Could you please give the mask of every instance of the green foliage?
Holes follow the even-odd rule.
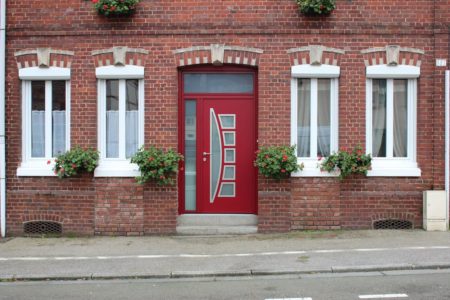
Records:
[[[92,0],[94,7],[98,13],[106,16],[121,15],[126,15],[130,14],[134,11],[136,6],[141,0]]]
[[[256,160],[254,163],[258,168],[261,174],[267,177],[276,179],[287,178],[290,176],[291,172],[295,172],[303,169],[303,164],[298,166],[297,159],[295,152],[295,146],[271,146],[269,147],[263,147],[258,150]]]
[[[95,169],[98,164],[99,156],[98,151],[91,149],[83,149],[78,146],[62,154],[57,156],[55,160],[55,165],[53,169],[54,173],[60,178],[64,178],[73,176],[78,174],[82,172],[87,172],[92,173]],[[46,163],[50,164],[52,162],[50,160]]]
[[[307,14],[328,14],[332,12],[335,8],[335,0],[296,0],[297,3],[301,12]]]
[[[131,162],[137,164],[142,175],[135,178],[141,184],[142,184],[150,180],[154,181],[159,185],[173,185],[175,182],[175,176],[178,171],[179,162],[184,159],[182,155],[172,150],[165,152],[163,150],[153,147],[147,148],[141,147],[135,155],[131,158]]]
[[[351,151],[347,151],[344,149],[330,155],[322,160],[320,167],[322,171],[326,171],[330,173],[340,172],[339,177],[341,180],[350,175],[351,174],[362,174],[367,175],[367,171],[371,169],[371,161],[372,159],[370,154],[365,154],[361,147],[357,146]]]

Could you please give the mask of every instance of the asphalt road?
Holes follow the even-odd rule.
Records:
[[[299,277],[267,277],[263,276],[251,277],[187,279],[144,280],[75,281],[21,282],[0,283],[0,299],[104,299],[234,299],[278,299],[312,300],[325,299],[441,299],[450,299],[450,270],[431,271],[423,270],[421,271],[392,271],[388,272],[332,274],[303,275]]]

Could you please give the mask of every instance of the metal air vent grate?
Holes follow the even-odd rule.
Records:
[[[401,229],[405,230],[408,229],[413,229],[413,225],[411,221],[406,220],[394,219],[382,219],[384,220],[380,220],[373,222],[373,229]]]
[[[58,235],[62,234],[62,226],[60,223],[49,221],[32,221],[24,224],[24,233],[27,234],[35,234],[42,235],[47,234],[54,235]]]

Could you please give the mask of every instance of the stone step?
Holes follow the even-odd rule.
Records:
[[[257,226],[177,226],[177,233],[181,235],[226,235],[233,234],[231,235],[242,234],[252,234],[257,233]]]
[[[228,226],[257,226],[258,222],[258,218],[257,215],[249,214],[184,214],[177,217],[177,226]]]

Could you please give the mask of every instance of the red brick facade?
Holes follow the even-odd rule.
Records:
[[[7,173],[7,234],[21,235],[24,222],[35,220],[57,221],[63,224],[63,231],[92,235],[133,235],[174,233],[178,211],[178,191],[176,187],[162,188],[149,184],[140,186],[131,178],[94,178],[88,175],[65,180],[49,177],[16,177],[16,171],[22,159],[21,86],[18,74],[18,62],[23,68],[28,58],[30,67],[34,58],[26,56],[15,57],[15,52],[43,47],[74,52],[74,56],[52,55],[50,60],[63,61],[71,68],[71,144],[97,148],[97,86],[95,72],[100,60],[114,59],[106,54],[92,56],[92,51],[122,46],[147,50],[150,54],[136,54],[128,58],[145,66],[145,144],[168,148],[178,148],[178,69],[183,63],[197,64],[196,57],[211,59],[209,51],[197,50],[198,55],[175,53],[177,49],[218,44],[227,46],[263,49],[263,54],[234,50],[227,51],[231,62],[252,65],[258,70],[258,137],[260,145],[290,144],[290,70],[295,60],[302,61],[307,53],[288,53],[289,49],[312,45],[318,45],[345,50],[345,54],[324,53],[323,59],[331,62],[335,60],[341,69],[339,80],[339,147],[351,147],[365,143],[365,61],[384,59],[382,54],[361,54],[364,49],[396,45],[423,50],[426,54],[406,54],[406,60],[420,61],[421,74],[418,80],[417,124],[417,161],[422,173],[421,177],[352,177],[341,182],[337,178],[325,177],[308,178],[298,177],[280,183],[258,178],[258,203],[259,231],[264,232],[286,231],[298,229],[370,228],[374,220],[386,218],[405,218],[414,221],[415,227],[421,227],[423,190],[444,189],[444,67],[435,67],[435,59],[440,58],[449,61],[450,1],[337,0],[337,9],[327,17],[305,16],[299,13],[293,0],[167,1],[141,1],[134,16],[123,18],[105,18],[94,13],[91,1],[70,1],[16,0],[7,2],[6,113]]]

